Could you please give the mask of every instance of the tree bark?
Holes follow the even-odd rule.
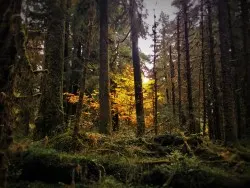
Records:
[[[201,20],[200,24],[201,34],[201,59],[202,77],[202,88],[203,106],[203,135],[207,134],[206,133],[206,119],[207,121],[206,115],[207,111],[206,106],[206,88],[205,71],[205,61],[204,44],[204,0],[201,0]]]
[[[226,144],[230,142],[236,142],[237,140],[237,135],[235,119],[235,115],[234,108],[235,110],[234,101],[233,88],[230,62],[229,59],[230,56],[229,51],[230,46],[229,45],[229,33],[228,16],[228,12],[227,1],[225,0],[220,0],[219,2],[218,0],[219,20],[219,28],[220,44],[221,58],[222,80],[223,106],[223,110],[225,122],[225,142]]]
[[[134,0],[130,0],[130,17],[131,31],[132,51],[132,55],[134,71],[134,78],[135,98],[136,108],[137,128],[137,136],[140,137],[144,135],[145,131],[145,124],[144,115],[143,100],[142,81],[141,74],[140,59],[139,55],[138,42],[139,35],[138,26],[139,17],[138,17],[136,1]]]
[[[48,27],[46,39],[45,44],[45,69],[48,69],[48,73],[44,76],[42,96],[40,106],[39,112],[39,116],[36,123],[37,134],[41,137],[52,135],[62,130],[64,123],[63,100],[63,83],[64,61],[64,56],[65,24],[65,0],[56,0],[54,1],[47,1],[49,8],[50,6],[48,17]]]
[[[113,94],[113,99],[111,103],[112,108],[111,112],[112,118],[112,128],[113,132],[115,132],[119,131],[120,127],[119,126],[119,110],[117,106],[115,106],[116,102],[116,98],[118,97],[117,91],[116,90],[118,86],[116,82],[111,79],[110,81],[111,89],[111,91],[110,89],[112,96]]]
[[[182,4],[183,8],[184,24],[185,43],[186,67],[186,71],[187,87],[187,91],[188,109],[188,113],[189,121],[188,119],[189,131],[190,133],[194,133],[196,132],[195,123],[193,106],[192,89],[191,71],[190,58],[189,40],[188,19],[188,6],[186,1],[183,1]]]
[[[71,3],[72,0],[67,0],[66,7],[66,11],[65,28],[65,39],[64,56],[64,62],[65,60],[64,67],[64,71],[66,76],[65,77],[64,92],[70,92],[70,73],[71,69],[70,64],[70,55],[71,51],[70,46],[70,15],[71,17],[70,13]]]
[[[82,45],[80,41],[80,37],[77,36],[77,32],[75,28],[73,28],[73,49],[74,47],[72,58],[72,63],[70,81],[70,93],[75,94],[73,95],[78,95],[80,78],[81,76],[82,67],[81,63],[82,59],[82,52],[81,54],[82,49]],[[69,104],[67,112],[68,118],[67,117],[68,121],[71,117],[71,116],[76,115],[77,108],[77,104]]]
[[[234,40],[232,22],[231,9],[230,2],[227,3],[228,9],[228,16],[229,32],[230,42],[231,56],[231,60],[233,79],[233,84],[234,98],[236,106],[236,119],[238,130],[237,129],[238,134],[238,138],[241,138],[242,133],[241,116],[241,102],[239,94],[237,91],[238,89],[239,91],[238,78],[239,76],[237,70],[238,61],[236,56],[236,52]]]
[[[112,124],[111,113],[110,92],[110,82],[109,73],[108,52],[108,0],[103,0],[99,2],[100,4],[100,65],[99,86],[99,94],[100,114],[100,118],[99,129],[100,133],[109,134],[111,133],[111,128]]]
[[[72,50],[71,52],[70,45],[70,16],[71,0],[67,0],[66,6],[66,10],[65,29],[65,38],[64,57],[64,69],[65,75],[63,92],[71,92],[70,83],[71,74],[72,74],[70,62],[70,57]],[[68,101],[64,100],[64,110],[65,114],[64,119],[65,117],[65,123],[68,124],[69,122],[70,111],[71,105]]]
[[[174,75],[175,77],[174,70],[174,64],[172,58],[172,49],[171,44],[169,48],[170,64],[170,76],[171,80],[172,96],[172,104],[173,118],[175,119],[176,112],[175,105],[175,90]]]
[[[87,28],[88,29],[87,33],[86,44],[86,52],[84,49],[82,56],[86,55],[85,56],[84,60],[82,63],[80,79],[80,85],[79,100],[77,104],[76,115],[76,119],[74,129],[74,138],[76,138],[79,133],[80,126],[82,117],[83,103],[84,95],[86,87],[86,78],[87,74],[88,62],[90,58],[91,49],[92,37],[93,28],[95,15],[95,11],[92,11],[96,8],[93,3],[92,5],[89,9],[88,13],[89,19],[89,24]]]
[[[212,19],[211,4],[210,0],[207,0],[208,20],[208,25],[209,45],[209,60],[210,64],[209,67],[211,73],[210,78],[210,82],[212,89],[211,96],[212,108],[211,106],[212,112],[212,117],[213,121],[212,122],[214,139],[218,139],[219,140],[221,139],[220,115],[219,106],[218,91],[217,87],[216,70],[216,65],[214,49],[214,38],[212,26]]]
[[[0,3],[0,58],[0,187],[4,188],[7,186],[8,164],[9,162],[7,153],[10,145],[13,139],[12,137],[11,114],[11,100],[13,100],[13,78],[14,76],[11,69],[16,66],[17,60],[18,62],[17,55],[19,45],[19,41],[16,41],[16,37],[21,34],[24,38],[24,33],[22,33],[21,28],[21,10],[22,0],[1,0]]]
[[[181,60],[180,43],[180,17],[178,14],[177,19],[177,57],[178,73],[178,111],[179,121],[179,125],[180,127],[184,126],[182,124],[182,113],[183,115],[182,108],[182,91],[181,89],[182,85],[181,81],[182,83],[181,76]]]
[[[154,20],[153,30],[154,40],[153,38],[154,46],[154,52],[153,50],[154,54],[153,65],[154,83],[154,106],[153,104],[154,108],[154,127],[155,135],[158,135],[158,117],[157,119],[158,111],[158,98],[157,91],[158,93],[157,78],[156,61],[156,44],[157,40],[156,36],[157,34],[156,29],[157,27],[155,19]],[[154,14],[154,18],[156,17]]]
[[[250,61],[250,38],[249,40],[250,35],[250,31],[249,14],[249,4],[247,0],[241,0],[241,8],[242,28],[243,43],[244,63],[245,71],[244,80],[245,84],[244,99],[244,104],[246,109],[245,116],[245,123],[246,133],[249,138],[250,136]]]

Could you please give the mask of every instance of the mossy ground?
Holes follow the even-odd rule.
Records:
[[[36,187],[40,188],[47,187],[105,187],[156,187],[243,187],[248,187],[250,184],[250,167],[249,152],[247,147],[227,148],[220,144],[216,144],[198,136],[186,137],[179,135],[164,135],[156,137],[147,137],[138,139],[124,136],[105,137],[98,134],[92,133],[79,137],[81,147],[78,147],[76,152],[69,152],[69,144],[73,140],[69,132],[67,137],[59,136],[56,138],[49,139],[47,144],[43,141],[32,143],[25,142],[24,145],[28,143],[29,147],[20,146],[22,142],[12,147],[12,162],[10,168],[10,187]],[[66,152],[62,150],[66,147]]]

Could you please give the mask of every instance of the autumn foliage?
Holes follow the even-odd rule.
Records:
[[[136,126],[136,117],[135,106],[134,99],[135,101],[134,92],[134,86],[133,69],[132,65],[128,64],[123,68],[123,71],[111,74],[111,80],[115,83],[116,87],[112,88],[110,95],[111,97],[112,110],[118,112],[120,122],[126,126]],[[93,119],[96,119],[98,117],[99,109],[98,95],[98,91],[94,90],[94,92],[90,95],[85,95],[83,101],[84,107],[82,123],[85,127],[89,127],[89,125],[93,126]],[[145,119],[146,127],[149,128],[152,126],[153,118],[153,90],[152,88],[154,80],[149,80],[143,84],[144,97]],[[75,95],[71,93],[64,93],[64,96],[68,103],[73,104],[77,104],[79,100],[79,95]],[[163,100],[163,94],[159,93],[159,100]]]

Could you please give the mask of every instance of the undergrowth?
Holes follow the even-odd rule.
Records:
[[[77,152],[69,152],[72,148],[72,133],[68,132],[53,138],[48,138],[48,143],[44,144],[44,140],[32,143],[28,141],[21,143],[23,150],[17,152],[21,153],[21,160],[16,162],[13,166],[18,163],[22,164],[18,170],[18,164],[11,174],[21,175],[30,165],[39,162],[39,165],[47,169],[57,169],[58,176],[65,170],[64,176],[71,180],[72,178],[70,173],[76,169],[81,168],[83,179],[89,179],[88,183],[83,183],[87,187],[129,187],[192,187],[207,187],[208,185],[212,187],[216,184],[226,187],[228,185],[224,181],[236,186],[241,185],[245,181],[244,177],[249,177],[249,165],[248,161],[241,162],[243,160],[238,150],[231,150],[219,144],[214,144],[205,139],[200,140],[200,137],[196,135],[189,137],[184,137],[185,142],[182,141],[180,136],[159,137],[166,139],[174,139],[173,144],[167,145],[162,145],[163,142],[155,142],[156,138],[148,137],[138,139],[124,136],[105,137],[95,133],[84,133],[77,138],[81,141]],[[76,184],[82,185],[82,178],[77,180]],[[54,186],[58,186],[58,182],[54,182]],[[13,152],[19,148],[17,145]],[[59,181],[61,177],[55,177]]]

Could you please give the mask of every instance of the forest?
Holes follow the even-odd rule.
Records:
[[[154,24],[150,25],[145,21],[149,16],[146,4],[146,0],[0,0],[0,188],[171,188],[218,188],[250,188],[250,0],[169,0],[176,11],[172,19],[167,10],[153,16]],[[139,39],[152,41],[152,54],[144,54],[139,45]]]

